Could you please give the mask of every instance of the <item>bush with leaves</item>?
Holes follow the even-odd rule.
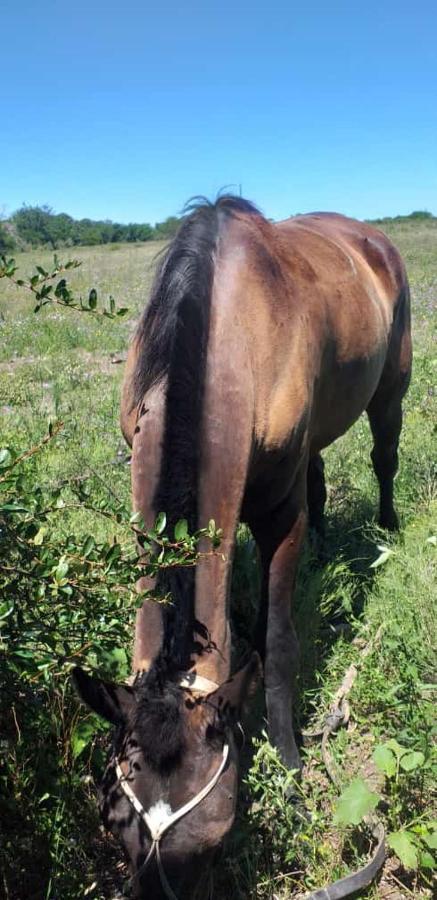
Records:
[[[374,792],[363,778],[357,777],[343,790],[336,804],[334,822],[341,827],[361,825],[380,803],[384,808],[389,828],[387,835],[387,843],[405,869],[428,872],[436,869],[437,831],[437,821],[430,819],[424,814],[414,816],[413,811],[422,806],[425,774],[433,767],[432,758],[433,752],[430,747],[428,757],[421,751],[412,750],[399,744],[393,737],[384,743],[377,745],[373,753],[373,760],[376,767],[386,778],[386,799]]]
[[[57,441],[63,425],[57,422],[39,444],[19,455],[11,448],[0,449],[0,665],[3,768],[0,776],[4,863],[9,897],[26,897],[33,864],[23,864],[23,881],[17,880],[20,869],[13,864],[17,857],[38,860],[39,871],[46,869],[45,884],[48,896],[74,897],[85,882],[90,859],[83,858],[83,868],[71,873],[66,865],[71,840],[83,826],[83,776],[100,771],[103,761],[102,744],[98,737],[107,729],[97,718],[78,709],[67,677],[72,664],[98,669],[110,678],[123,679],[128,673],[134,611],[143,598],[133,590],[138,575],[154,575],[160,567],[196,565],[199,539],[209,537],[214,546],[220,539],[214,523],[190,536],[185,520],[176,523],[174,536],[167,536],[165,515],[160,513],[155,528],[144,532],[138,513],[130,516],[129,511],[109,493],[107,501],[94,502],[91,486],[85,481],[54,489],[42,488],[35,482],[34,459],[42,453],[49,441]],[[110,519],[119,535],[110,542],[97,542],[91,533],[78,539],[73,533],[60,539],[57,522],[73,505]],[[135,551],[135,538],[140,532],[144,548],[140,558]],[[11,836],[19,831],[24,835],[21,848],[14,847]],[[94,811],[87,810],[91,838],[95,825]],[[42,861],[36,848],[45,848]]]
[[[64,440],[63,423],[54,421],[38,444],[28,448],[4,447],[0,449],[0,678],[1,758],[0,781],[0,845],[4,893],[11,900],[27,897],[73,898],[82,895],[98,865],[91,858],[96,851],[97,815],[94,802],[84,803],[84,795],[90,795],[90,775],[98,775],[103,767],[106,725],[80,707],[70,686],[69,671],[74,664],[97,669],[108,678],[123,679],[128,675],[135,610],[145,597],[134,590],[139,575],[154,575],[162,567],[196,565],[199,539],[210,538],[212,553],[221,536],[214,523],[190,536],[186,521],[177,522],[173,534],[167,534],[165,513],[160,514],[153,529],[145,530],[139,514],[131,511],[109,491],[103,498],[85,477],[59,486],[40,485],[35,471],[48,445]],[[35,312],[52,303],[93,315],[115,317],[123,314],[111,297],[109,307],[99,308],[94,288],[86,300],[75,295],[64,277],[80,263],[74,260],[61,265],[57,259],[49,272],[38,265],[36,275],[28,279],[18,278],[14,260],[2,260],[0,277],[9,278],[35,298]],[[113,539],[97,541],[92,533],[79,535],[57,526],[73,507],[110,520]],[[141,557],[136,552],[135,539],[141,535]],[[83,832],[88,832],[89,853]],[[172,602],[167,596],[156,602]]]
[[[388,845],[407,869],[423,868],[432,870],[436,868],[437,832],[437,821],[430,820],[422,815],[405,818],[405,810],[413,811],[424,789],[424,775],[433,767],[431,752],[427,759],[422,751],[412,750],[399,744],[395,739],[391,739],[377,746],[373,754],[375,765],[386,776],[387,793],[389,798],[388,817],[391,828],[387,838]]]
[[[43,306],[56,305],[84,312],[105,316],[111,318],[123,316],[129,311],[124,307],[117,308],[114,298],[110,294],[107,306],[100,308],[98,304],[98,296],[95,287],[90,290],[87,298],[77,297],[69,286],[65,277],[65,273],[80,266],[81,262],[76,259],[61,263],[55,253],[53,266],[48,270],[40,265],[36,265],[36,273],[26,278],[16,277],[17,267],[15,258],[6,258],[3,254],[0,258],[0,278],[6,278],[20,288],[29,291],[34,295],[35,303],[34,312],[38,312]]]

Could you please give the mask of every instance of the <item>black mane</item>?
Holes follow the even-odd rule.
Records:
[[[182,301],[191,299],[193,305],[202,318],[209,310],[210,291],[214,272],[214,259],[221,217],[226,218],[236,214],[260,214],[254,205],[243,198],[230,195],[221,195],[214,204],[203,197],[194,197],[186,204],[180,228],[162,256],[156,272],[149,302],[141,319],[136,334],[136,338],[140,351],[133,381],[133,407],[140,405],[147,391],[162,379],[169,371]]]
[[[148,390],[167,376],[165,426],[160,477],[154,500],[155,512],[166,512],[169,535],[180,518],[186,519],[191,533],[197,529],[197,491],[201,418],[209,327],[210,305],[216,256],[220,229],[230,217],[240,214],[260,215],[255,207],[242,198],[224,194],[213,204],[202,198],[194,198],[185,209],[186,214],[176,235],[165,252],[156,274],[149,303],[139,324],[136,337],[139,350],[137,366],[133,378],[134,405],[139,407],[139,415],[145,412],[143,401]],[[163,657],[178,671],[187,670],[194,647],[194,572],[191,568],[162,570],[157,580],[157,591],[172,595],[172,603],[165,607]]]
[[[149,671],[142,676],[135,690],[137,701],[133,725],[146,760],[154,768],[161,771],[171,767],[178,761],[184,746],[184,721],[181,713],[182,691],[169,674],[167,662],[161,655],[154,663]]]

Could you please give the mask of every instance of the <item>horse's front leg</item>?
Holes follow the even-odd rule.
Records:
[[[264,583],[268,596],[262,597],[261,603],[269,605],[261,611],[261,621],[266,621],[264,664],[265,678],[265,692],[270,740],[277,748],[285,764],[290,768],[301,769],[301,762],[293,731],[293,703],[296,678],[299,666],[299,646],[292,618],[292,597],[299,555],[305,535],[307,523],[306,499],[304,495],[297,504],[295,498],[277,518],[272,516],[262,529],[258,529],[257,539],[260,549],[264,572]]]

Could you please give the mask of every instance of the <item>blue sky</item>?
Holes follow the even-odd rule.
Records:
[[[433,2],[397,0],[278,2],[214,2],[194,0],[74,2],[43,0],[7,0],[2,12],[2,101],[0,147],[0,211],[10,212],[23,203],[45,203],[78,217],[107,218],[122,221],[156,221],[178,212],[191,194],[213,195],[227,184],[256,202],[267,215],[276,218],[313,209],[333,209],[363,218],[427,208],[437,214],[437,5]]]

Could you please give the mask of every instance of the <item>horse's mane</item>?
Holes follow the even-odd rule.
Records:
[[[191,305],[200,318],[204,319],[209,309],[210,292],[214,270],[214,258],[221,220],[240,214],[260,214],[254,204],[242,198],[231,195],[221,195],[214,204],[203,197],[193,197],[186,205],[179,229],[161,257],[155,275],[149,302],[139,323],[135,337],[139,351],[133,379],[133,397],[132,408],[140,405],[146,392],[169,372],[182,301],[191,300]]]
[[[221,195],[214,204],[202,198],[194,198],[187,206],[180,228],[160,261],[153,284],[150,301],[140,321],[136,335],[138,354],[133,379],[133,402],[141,414],[146,413],[143,403],[146,392],[167,376],[165,425],[160,477],[154,500],[155,512],[165,512],[170,535],[178,519],[186,518],[191,534],[197,527],[197,494],[200,430],[209,326],[210,306],[218,241],[221,229],[230,218],[240,215],[261,215],[249,201],[230,195]],[[157,581],[157,591],[171,594],[172,603],[164,607],[164,636],[162,654],[175,671],[187,670],[194,647],[196,625],[194,615],[194,570],[189,568],[174,568],[161,571]]]

